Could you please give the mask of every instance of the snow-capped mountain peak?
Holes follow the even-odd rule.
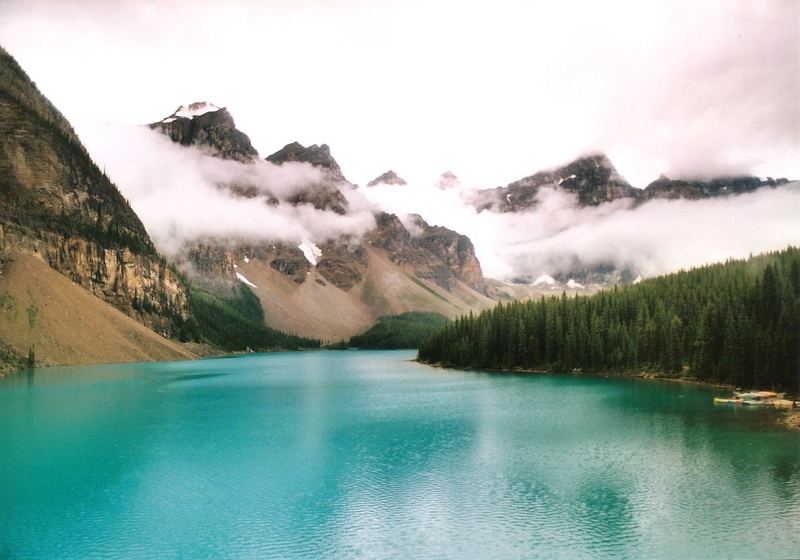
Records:
[[[182,105],[170,116],[161,121],[167,123],[173,121],[177,118],[187,118],[191,119],[204,114],[220,110],[221,108],[211,103],[203,101],[201,102],[195,102],[186,106]]]

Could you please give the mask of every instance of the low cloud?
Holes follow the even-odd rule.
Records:
[[[796,218],[800,213],[800,183],[793,183],[775,189],[765,188],[749,194],[704,200],[653,200],[637,206],[624,199],[592,207],[581,207],[574,196],[563,191],[549,188],[540,189],[536,208],[518,213],[477,212],[468,202],[468,190],[443,191],[429,186],[409,185],[401,187],[380,186],[364,191],[371,200],[389,211],[402,214],[417,212],[433,224],[451,228],[469,236],[487,276],[505,280],[523,277],[533,279],[542,274],[566,274],[579,268],[606,265],[629,269],[648,277],[699,265],[800,244],[800,227]]]
[[[119,187],[144,223],[160,251],[175,257],[188,243],[214,239],[224,242],[279,241],[298,245],[305,239],[317,244],[347,235],[359,237],[375,226],[373,214],[380,209],[397,214],[413,233],[411,214],[419,214],[431,224],[444,226],[469,236],[487,276],[504,280],[563,274],[600,265],[626,268],[648,277],[686,268],[800,244],[800,182],[735,196],[703,200],[654,200],[638,205],[626,200],[582,208],[573,195],[554,188],[541,188],[535,208],[520,213],[477,212],[469,202],[472,191],[462,186],[444,191],[431,184],[386,185],[357,189],[340,185],[350,204],[347,216],[319,210],[310,205],[268,204],[271,196],[282,200],[308,185],[322,181],[321,170],[305,163],[289,162],[280,166],[261,160],[249,165],[215,158],[198,149],[179,146],[161,134],[144,127],[105,126],[84,131],[82,137],[94,157]],[[254,198],[239,197],[230,188],[249,188]]]
[[[165,136],[146,127],[102,126],[83,131],[82,138],[93,157],[117,185],[142,220],[158,249],[169,256],[176,256],[188,243],[211,239],[230,242],[278,241],[297,244],[305,240],[319,243],[347,235],[359,236],[374,227],[375,222],[369,206],[364,200],[344,187],[345,193],[351,201],[351,211],[344,216],[328,211],[321,211],[308,204],[292,205],[285,203],[269,204],[272,197],[282,200],[310,184],[318,183],[323,179],[320,170],[306,163],[289,162],[279,166],[262,160],[247,164],[216,158],[196,148],[177,145]],[[233,189],[247,189],[253,197],[248,198],[235,194]]]

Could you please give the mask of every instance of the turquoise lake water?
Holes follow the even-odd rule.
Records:
[[[436,369],[413,363],[414,352],[347,352],[262,354],[226,359],[37,370],[0,380],[0,558],[527,558],[542,557],[775,558],[800,556],[800,434],[774,428],[775,412],[713,406],[710,389],[649,381],[551,375],[511,376]]]

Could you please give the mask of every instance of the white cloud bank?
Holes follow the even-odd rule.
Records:
[[[131,124],[154,121],[185,100],[207,99],[226,105],[257,147],[265,152],[297,138],[302,144],[328,143],[350,179],[362,184],[390,167],[410,181],[420,181],[452,168],[466,184],[491,188],[590,151],[605,151],[632,185],[643,186],[663,172],[671,176],[725,172],[800,178],[800,3],[796,0],[594,0],[465,2],[461,0],[292,0],[171,0],[1,0],[0,37],[7,48],[83,136],[85,123],[106,120]]]

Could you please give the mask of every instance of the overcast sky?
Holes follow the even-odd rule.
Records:
[[[605,150],[630,182],[642,187],[662,171],[672,176],[745,172],[761,175],[800,177],[800,1],[665,1],[541,2],[327,1],[81,0],[0,0],[0,41],[79,131],[100,122],[145,123],[164,118],[179,105],[203,99],[227,107],[264,157],[289,142],[328,143],[349,179],[362,184],[390,167],[411,181],[432,183],[443,170],[452,169],[468,186],[496,186],[593,150]]]

